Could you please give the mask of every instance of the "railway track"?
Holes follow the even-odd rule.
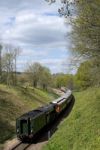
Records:
[[[42,150],[40,149],[44,146],[43,145],[47,143],[49,141],[41,141],[38,143],[23,143],[21,142],[13,147],[8,149],[9,150]]]
[[[15,144],[11,145],[13,146],[8,148],[8,145],[5,150],[41,150],[42,146],[47,143],[50,137],[55,133],[58,128],[59,123],[65,118],[69,115],[73,107],[75,100],[72,100],[67,107],[67,109],[63,112],[61,113],[63,114],[60,114],[59,118],[56,118],[58,119],[54,121],[54,123],[49,125],[46,129],[41,132],[35,141],[33,139],[31,143],[23,143],[17,140],[16,140]],[[11,143],[13,143],[12,141]]]
[[[33,144],[29,143],[23,143],[21,142],[19,143],[10,149],[8,150],[26,150]]]

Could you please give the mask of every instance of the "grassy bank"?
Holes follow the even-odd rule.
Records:
[[[58,130],[52,137],[49,142],[43,149],[44,150],[99,150],[100,148],[100,88],[92,88],[85,91],[74,93],[76,101],[75,102],[74,107],[71,113],[68,118],[67,118],[59,125],[59,129]]]
[[[0,85],[0,142],[2,145],[5,141],[14,136],[15,132],[15,122],[16,118],[20,116],[22,114],[39,106],[43,105],[47,103],[55,98],[55,96],[50,93],[43,91],[39,89],[29,88],[20,87],[12,88],[8,88],[8,87],[4,85]]]

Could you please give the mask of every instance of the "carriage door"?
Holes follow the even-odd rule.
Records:
[[[29,123],[27,122],[30,122],[26,119],[22,119],[24,120],[21,120],[21,133],[25,135],[28,135],[29,133]]]
[[[46,119],[47,125],[50,121],[50,115],[48,111],[46,114]]]

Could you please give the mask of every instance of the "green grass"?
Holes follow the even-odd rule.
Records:
[[[59,126],[57,131],[52,137],[49,142],[43,149],[44,150],[100,150],[100,88],[93,88],[80,92],[74,93],[75,97],[76,100],[73,108],[71,113],[68,118],[64,119],[64,120]]]
[[[15,121],[17,117],[18,117],[24,113],[29,111],[40,106],[44,105],[44,104],[49,102],[53,100],[55,97],[49,93],[45,91],[40,90],[40,89],[31,88],[18,87],[14,88],[12,87],[8,88],[8,87],[4,85],[0,85],[0,143],[2,144],[7,140],[15,135]]]

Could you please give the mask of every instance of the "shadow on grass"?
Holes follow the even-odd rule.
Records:
[[[7,140],[9,139],[14,135],[15,131],[14,127],[10,125],[7,121],[3,121],[0,117],[0,143],[2,144]]]
[[[20,86],[21,87],[15,87],[19,90],[17,91],[20,91],[21,94],[30,99],[43,105],[46,104],[47,104],[47,103],[41,100],[39,96],[38,98],[34,92],[34,89],[25,88]],[[33,92],[33,93],[32,94],[32,92]]]

